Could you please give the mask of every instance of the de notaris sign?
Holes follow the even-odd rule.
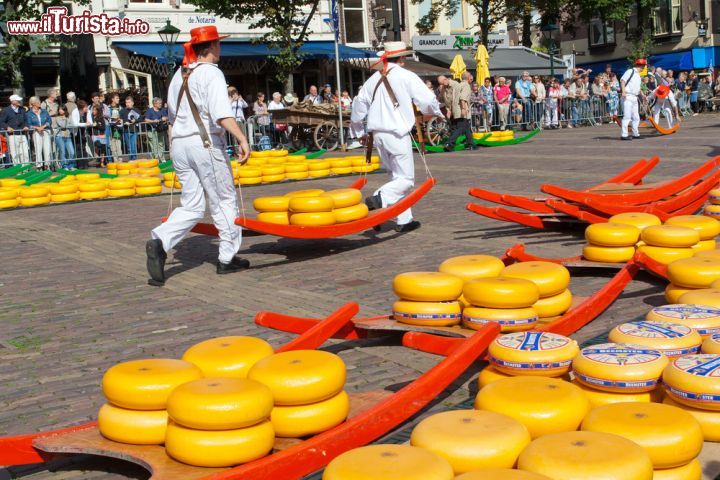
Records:
[[[438,50],[456,50],[471,49],[475,48],[479,41],[479,36],[461,35],[422,35],[418,36],[414,36],[412,41],[413,49],[417,51]],[[508,36],[505,34],[490,34],[488,37],[488,47],[505,47],[509,46]]]

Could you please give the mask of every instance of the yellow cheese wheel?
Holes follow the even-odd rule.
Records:
[[[643,447],[648,453],[655,469],[672,468],[686,464],[699,455],[703,445],[703,434],[699,423],[688,413],[679,408],[660,403],[639,403],[635,402],[610,404],[591,410],[582,422],[580,430],[609,433],[625,437]]]
[[[110,440],[121,443],[140,445],[160,445],[164,443],[168,418],[167,411],[163,410],[144,411],[140,410],[131,410],[118,407],[111,404],[103,404],[98,413],[98,427],[101,434]]]
[[[50,190],[48,187],[34,186],[24,188],[20,189],[19,194],[20,198],[36,198],[45,197],[50,194]]]
[[[281,196],[272,196],[268,197],[262,197],[256,198],[253,202],[254,209],[259,212],[287,212],[289,207],[289,197]]]
[[[191,346],[183,355],[182,359],[195,365],[200,369],[205,377],[219,377],[246,378],[251,367],[260,360],[271,356],[274,352],[270,344],[260,338],[245,336],[226,336],[206,340]]]
[[[82,190],[79,194],[79,198],[83,200],[91,200],[95,199],[106,198],[108,195],[107,190],[104,189],[100,191],[95,191],[83,192]]]
[[[706,205],[703,210],[703,215],[716,219],[720,219],[720,205],[710,204],[712,205]]]
[[[604,247],[593,245],[584,245],[582,254],[583,258],[590,261],[605,263],[624,263],[632,259],[635,253],[635,246],[619,247]]]
[[[562,265],[554,263],[541,261],[531,261],[527,262],[516,263],[505,267],[501,273],[501,277],[516,278],[530,280],[538,286],[540,298],[544,298],[560,294],[567,289],[570,281],[570,274],[566,267]]]
[[[285,212],[263,212],[257,214],[257,220],[263,222],[284,225],[290,225],[289,213]]]
[[[287,157],[289,153],[288,150],[280,149],[282,150],[270,150],[269,152],[269,156],[272,157]]]
[[[374,166],[370,165],[365,165],[361,166],[353,166],[351,170],[355,173],[366,173],[371,172],[375,170]]]
[[[663,225],[659,226],[650,226],[642,230],[641,238],[646,244],[659,247],[680,248],[693,246],[700,240],[700,236],[697,231],[689,227],[669,225]]]
[[[671,217],[664,223],[667,225],[681,226],[693,229],[697,231],[701,240],[709,240],[713,239],[720,234],[720,222],[710,217],[699,215],[683,215],[681,216]]]
[[[254,157],[251,156],[248,160],[246,164],[247,166],[258,167],[264,166],[267,162],[266,158]],[[252,151],[251,154],[252,156]]]
[[[307,162],[309,171],[320,171],[327,170],[331,168],[331,166],[330,162],[322,160],[316,160]]]
[[[248,427],[260,423],[268,418],[273,407],[273,396],[268,387],[257,382],[241,378],[202,378],[180,385],[172,391],[167,402],[167,411],[170,418],[178,424],[188,428],[204,430],[228,430]]]
[[[501,379],[508,378],[512,376],[498,371],[492,365],[488,365],[481,370],[478,376],[478,389],[481,389],[493,382]]]
[[[592,388],[614,392],[637,392],[650,391],[657,387],[664,368],[668,363],[668,359],[658,351],[643,346],[611,343],[605,343],[584,348],[573,361],[573,372],[577,380]]]
[[[701,351],[705,354],[720,354],[720,333],[716,333],[706,337],[702,344]]]
[[[522,308],[529,307],[535,303],[540,297],[538,286],[533,282],[529,280],[521,278],[501,277],[493,278],[482,278],[471,280],[465,283],[462,292],[467,301],[476,306],[492,308]]]
[[[716,190],[711,190],[709,193],[709,197],[708,199],[711,204],[720,204],[720,190],[714,189]]]
[[[24,207],[30,207],[47,204],[51,201],[49,196],[44,196],[42,197],[20,198],[20,205]]]
[[[167,399],[171,391],[184,383],[198,379],[202,377],[202,371],[190,362],[173,359],[153,359],[135,360],[117,364],[107,370],[102,380],[102,390],[108,400],[114,405],[125,408],[139,410],[160,410],[166,408]]]
[[[355,160],[351,160],[348,158],[340,159],[342,158],[337,158],[333,159],[329,159],[331,168],[335,169],[336,168],[343,168],[352,167]]]
[[[454,301],[461,295],[463,288],[463,281],[458,277],[444,273],[434,272],[407,272],[396,275],[393,281],[393,289],[395,294],[402,299],[423,302],[433,302]]]
[[[328,197],[332,199],[334,205],[333,209],[339,209],[353,206],[362,203],[362,194],[360,190],[352,188],[347,188],[345,189],[340,189],[328,191],[320,195],[322,197]]]
[[[662,224],[660,218],[652,214],[640,212],[629,212],[627,213],[623,213],[611,216],[608,220],[609,223],[614,223],[630,225],[634,226],[640,230],[640,231],[649,226],[658,225]]]
[[[335,215],[331,212],[318,212],[314,213],[293,213],[290,217],[290,225],[307,226],[327,226],[335,224]]]
[[[693,257],[690,258],[678,260],[669,264],[667,268],[667,276],[671,283],[678,286],[688,288],[709,288],[714,281],[720,278],[720,258],[706,257]]]
[[[25,184],[26,181],[23,179],[14,179],[10,178],[12,179],[0,179],[0,186],[5,187],[16,187]]]
[[[677,304],[675,305],[667,305],[653,308],[646,316],[647,320],[680,324],[691,328],[697,331],[701,337],[706,337],[715,333],[720,333],[720,308],[702,305],[688,304]]]
[[[141,160],[137,161],[138,167],[145,168],[150,168],[158,166],[159,161],[157,160],[159,159],[150,159],[146,160]]]
[[[238,184],[241,185],[256,185],[262,183],[263,181],[262,177],[253,177],[247,178],[239,177],[238,180]]]
[[[5,200],[15,200],[19,195],[18,191],[12,190],[0,190],[0,201]],[[68,187],[74,187],[75,191],[77,191],[77,187],[75,185],[71,185]],[[62,187],[59,184],[58,187]]]
[[[157,167],[153,167],[151,168],[142,168],[138,169],[137,174],[143,177],[157,176],[161,173],[160,169]]]
[[[163,180],[172,182],[178,180],[178,178],[175,172],[173,171],[174,172],[169,172],[163,173]]]
[[[572,304],[573,296],[568,288],[559,294],[539,299],[539,300],[531,306],[537,313],[539,318],[549,318],[561,315],[568,311]]]
[[[640,236],[640,229],[633,225],[617,223],[597,223],[587,227],[585,231],[585,237],[590,244],[607,247],[622,247],[635,245]]]
[[[135,181],[135,187],[144,187],[161,186],[161,179],[158,177],[145,177],[143,178],[137,178]]]
[[[270,150],[265,150],[261,151],[251,151],[250,153],[250,157],[253,158],[266,158],[270,156]]]
[[[503,469],[481,469],[475,471],[466,473],[455,477],[455,480],[553,480],[547,476],[521,470]]]
[[[343,388],[346,376],[345,365],[338,355],[318,350],[297,350],[275,354],[259,361],[251,368],[248,374],[248,379],[257,381],[267,386],[272,392],[276,405],[304,405],[323,401],[338,394]]]
[[[134,188],[135,184],[133,180],[128,178],[129,179],[115,179],[110,181],[108,185],[108,189],[127,189]]]
[[[159,186],[149,186],[145,187],[139,186],[135,188],[135,195],[153,195],[162,193],[162,186],[158,185]],[[137,179],[140,180],[142,179]]]
[[[638,252],[639,251],[647,255],[654,260],[663,264],[669,264],[677,260],[689,258],[693,256],[695,252],[692,248],[686,248],[664,247],[648,245],[645,245],[638,247]]]
[[[672,304],[678,303],[679,299],[683,294],[695,289],[689,289],[677,286],[669,282],[665,289],[664,296],[666,301]]]
[[[68,194],[72,194],[78,192],[78,188],[77,184],[54,184],[49,187],[50,194],[55,195]],[[0,200],[2,194],[0,191]]]
[[[51,202],[56,203],[62,203],[75,201],[79,200],[79,193],[75,193],[63,194],[55,194],[50,197]]]
[[[285,167],[285,173],[298,173],[307,172],[308,168],[306,164],[287,164]]]
[[[312,170],[308,171],[309,177],[314,178],[324,177],[330,175],[331,171],[330,169],[327,169],[323,170]]]
[[[705,251],[711,251],[715,250],[717,246],[717,242],[713,239],[714,240],[702,240],[695,245],[691,247],[695,253],[695,256],[697,256],[697,253]]]
[[[487,255],[466,255],[447,259],[441,263],[438,269],[441,272],[457,276],[463,279],[463,281],[468,281],[477,278],[498,277],[506,265],[499,258]]]
[[[720,354],[700,354],[696,355],[688,355],[676,358],[669,364],[663,373],[663,382],[668,396],[679,403],[693,407],[707,410],[720,411]]]
[[[127,197],[134,196],[137,189],[133,188],[129,188],[127,189],[108,189],[108,196],[111,197]]]
[[[498,323],[503,333],[528,330],[536,326],[538,319],[537,313],[532,307],[518,308],[496,308],[474,307],[469,307],[464,309],[462,318],[464,327],[472,329],[479,330],[489,323]]]
[[[413,429],[410,440],[411,445],[422,448],[438,455],[448,461],[457,475],[482,468],[512,468],[521,452],[531,441],[530,434],[525,426],[513,418],[490,411],[464,410],[455,410],[435,414],[424,419]]]
[[[578,431],[552,434],[535,440],[521,453],[518,462],[519,469],[546,475],[556,480],[653,480],[653,466],[649,456],[642,447],[627,439],[617,435],[599,432]]]
[[[681,409],[692,415],[697,420],[701,427],[705,441],[710,442],[720,442],[720,411],[705,410],[692,407],[678,403],[666,396],[661,402]]]
[[[89,183],[79,184],[77,189],[81,192],[94,192],[105,191],[107,187],[104,183],[100,182],[87,182]]]
[[[520,332],[499,336],[490,344],[488,351],[488,361],[500,372],[513,375],[549,376],[554,377],[563,375],[569,371],[573,358],[579,353],[579,348],[576,342],[567,337],[553,333],[531,331],[533,332]]]
[[[262,166],[261,171],[263,176],[270,176],[284,174],[285,170],[284,166],[273,165],[271,166]]]
[[[293,180],[299,180],[304,179],[309,177],[309,175],[307,171],[302,171],[304,172],[290,172],[285,174],[286,179]]]
[[[421,302],[402,300],[394,302],[392,311],[393,318],[399,322],[412,325],[433,326],[450,326],[459,324],[462,318],[462,310],[458,301],[438,302]]]
[[[271,175],[265,175],[261,177],[263,183],[272,183],[282,181],[286,178],[284,172],[283,174]]]
[[[368,216],[369,210],[366,204],[363,203],[343,208],[336,208],[332,211],[335,217],[335,223],[346,223],[359,220]]]
[[[166,453],[177,461],[190,465],[202,467],[228,467],[248,462],[263,457],[271,451],[275,440],[274,430],[270,421],[265,421],[256,425],[245,428],[232,430],[208,431],[185,428],[173,422],[168,424],[165,442]]]
[[[587,386],[575,379],[571,382],[582,390],[588,399],[592,408],[615,403],[638,402],[661,402],[664,396],[664,392],[662,387],[658,387],[648,392],[623,393],[602,391]]]
[[[362,166],[367,164],[366,158],[363,156],[354,156],[350,157],[346,157],[349,162],[350,160],[350,165],[353,166]]]
[[[97,173],[77,173],[76,176],[77,180],[81,181],[85,181],[94,180],[100,178],[100,175]]]
[[[652,321],[645,320],[626,323],[617,326],[612,329],[608,337],[612,343],[641,345],[661,352],[669,358],[673,358],[678,356],[698,353],[701,345],[702,339],[698,332],[687,326],[675,323]]]
[[[374,164],[378,164],[380,163],[380,159],[379,156],[372,156],[371,159],[371,163]]]
[[[275,165],[273,166],[280,165],[284,165],[286,161],[287,157],[271,157],[267,159],[266,164],[267,165]]]
[[[117,171],[117,175],[120,176],[128,175],[132,172],[130,170],[124,169],[118,169]]]
[[[14,199],[4,200],[0,200],[0,209],[16,208],[16,207],[20,205],[20,201],[16,198],[12,198]]]
[[[319,196],[326,191],[319,189],[308,189],[306,190],[301,190],[287,193],[285,196],[290,197],[315,197]]]
[[[287,161],[289,163],[302,163],[306,161],[306,156],[304,155],[289,155]]]
[[[690,291],[684,294],[678,299],[678,303],[683,304],[690,304],[706,306],[716,308],[720,308],[720,289],[708,288],[710,289],[699,289]]]
[[[479,392],[475,400],[475,408],[508,415],[526,426],[533,439],[552,433],[576,430],[589,410],[589,402],[580,389],[568,382],[554,378],[535,376],[517,376],[491,382]]]
[[[453,469],[447,460],[425,449],[408,445],[391,445],[377,444],[354,449],[344,453],[332,460],[324,470],[322,480],[453,480],[454,476]]]
[[[654,470],[653,480],[702,480],[702,465],[699,459],[696,458],[687,464],[674,468]]]
[[[345,175],[353,173],[353,168],[351,167],[335,167],[337,168],[332,168],[330,169],[332,174],[339,175]]]
[[[261,168],[254,168],[242,167],[238,169],[238,177],[242,179],[243,178],[254,178],[261,177],[263,173]]]
[[[286,438],[299,438],[317,434],[328,430],[344,422],[348,417],[350,409],[350,400],[348,395],[344,390],[327,400],[306,405],[290,406],[277,406],[273,408],[270,417],[276,436]]]
[[[473,306],[464,298],[465,297],[461,295],[458,299],[458,301],[463,309]]]

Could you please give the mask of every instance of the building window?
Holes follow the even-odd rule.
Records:
[[[345,0],[343,3],[343,10],[345,33],[345,39],[348,44],[368,44],[367,36],[365,0]]]
[[[599,47],[615,45],[615,27],[613,21],[605,21],[600,17],[595,17],[591,19],[589,29],[589,47]]]
[[[450,19],[451,32],[466,32],[464,9],[465,11],[465,2],[461,1],[458,5],[457,9]]]
[[[653,35],[658,36],[674,35],[682,33],[682,0],[657,0],[656,6],[653,9],[652,15],[653,29]]]

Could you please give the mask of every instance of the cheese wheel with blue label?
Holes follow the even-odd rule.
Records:
[[[607,343],[584,348],[573,361],[573,373],[578,381],[590,387],[600,390],[628,393],[650,391],[657,387],[664,369],[668,363],[668,358],[659,351],[638,345]]]
[[[533,375],[554,377],[563,375],[569,371],[573,359],[579,351],[577,343],[569,338],[564,336],[548,332],[527,331],[507,334],[497,337],[489,347],[489,361],[497,371],[511,375]]]
[[[702,353],[707,354],[720,354],[720,334],[714,334],[707,337],[704,341],[701,348]]]
[[[611,342],[625,344],[642,345],[659,351],[668,357],[673,358],[678,356],[698,353],[702,342],[702,338],[699,333],[688,326],[672,323],[653,321],[637,321],[618,325],[611,331],[608,338]]]
[[[694,329],[704,338],[713,334],[720,333],[720,308],[702,305],[690,304],[676,304],[674,305],[667,305],[654,308],[647,314],[646,319],[650,321],[658,321],[683,325]]]
[[[462,317],[462,310],[458,301],[447,302],[419,302],[400,300],[393,303],[393,317],[396,321],[410,325],[427,326],[450,326],[460,324]]]
[[[668,397],[677,402],[692,407],[707,410],[720,411],[720,354],[699,354],[685,356],[674,359],[665,369],[663,373],[663,381]]]
[[[498,323],[503,333],[528,330],[534,327],[538,321],[538,317],[536,312],[532,307],[522,308],[492,308],[470,307],[463,310],[462,322],[465,327],[470,329],[479,330],[489,323]]]

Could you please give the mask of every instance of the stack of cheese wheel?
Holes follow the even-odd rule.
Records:
[[[118,163],[114,162],[108,162],[106,167],[107,169],[107,173],[113,175],[117,175]]]
[[[497,142],[510,140],[514,138],[514,130],[502,130],[500,131],[492,131],[490,136],[485,140],[491,142]]]
[[[117,164],[117,175],[132,175],[138,173],[139,166],[137,160],[126,162]]]
[[[334,206],[333,198],[321,196],[324,192],[320,191],[320,194],[313,196],[297,195],[292,193],[288,194],[289,198],[289,221],[291,225],[308,226],[327,226],[335,224],[335,216],[333,212]]]
[[[438,269],[438,271],[459,277],[465,282],[479,278],[498,277],[505,267],[503,261],[496,257],[488,255],[479,254],[475,255],[467,255],[450,258],[442,262]],[[468,302],[461,296],[458,300],[462,308],[470,306]]]
[[[327,191],[319,196],[323,197],[327,197],[333,200],[333,208],[332,212],[335,217],[335,223],[340,224],[355,221],[367,217],[369,210],[366,204],[362,202],[362,194],[359,189],[350,188]]]
[[[552,433],[572,431],[577,429],[590,408],[589,401],[579,387],[560,379],[540,376],[514,376],[495,381],[480,390],[475,399],[475,408],[507,415],[525,425],[533,439]]]
[[[639,345],[610,343],[585,347],[573,361],[572,369],[574,378],[573,382],[580,386],[594,405],[625,402],[649,402],[658,400],[658,387],[661,375],[668,362],[668,358],[659,351]],[[596,395],[596,391],[603,392]]]
[[[605,263],[623,263],[629,261],[634,256],[636,243],[640,237],[641,231],[639,228],[633,225],[618,223],[599,223],[588,226],[585,231],[585,236],[588,243],[583,249],[583,256],[586,260]]]
[[[572,295],[569,289],[570,274],[566,267],[555,263],[540,261],[530,261],[513,264],[505,267],[501,273],[501,277],[516,278],[530,280],[538,286],[540,299],[532,305],[541,322],[546,322],[553,318],[563,314],[570,308],[572,301]]]
[[[23,186],[19,189],[20,202],[20,206],[29,207],[43,205],[50,203],[51,196],[49,187],[38,184],[37,185]]]
[[[330,172],[331,165],[329,161],[321,160],[312,160],[307,162],[308,167],[308,171],[309,177],[314,178],[324,177],[330,175],[331,171]]]
[[[664,225],[682,226],[694,229],[698,232],[700,239],[699,243],[692,247],[696,252],[716,249],[716,243],[715,239],[720,233],[720,222],[713,218],[707,216],[695,215],[683,215],[669,218]]]
[[[484,468],[512,468],[521,452],[532,440],[526,427],[518,421],[506,415],[488,411],[472,410],[456,410],[435,414],[423,420],[413,429],[410,439],[410,444],[427,450],[447,460],[453,468],[456,475]]]
[[[662,223],[660,218],[652,214],[641,212],[628,212],[624,213],[618,214],[612,216],[608,219],[608,223],[614,223],[632,225],[636,227],[641,231],[645,228],[651,226],[661,225]]]
[[[238,167],[234,173],[237,180],[237,184],[242,185],[254,185],[262,183],[263,171],[261,166],[255,166],[250,164],[250,161],[254,160],[256,161],[265,159],[257,159],[249,158],[247,166]]]
[[[471,305],[463,309],[462,318],[464,326],[471,329],[479,330],[489,323],[498,323],[502,332],[522,331],[531,329],[539,322],[537,313],[532,307],[540,298],[539,288],[534,282],[521,278],[514,278],[506,276],[499,277],[478,278],[465,283],[462,289],[463,298]]]
[[[166,427],[169,420],[166,409],[169,396],[174,389],[181,385],[201,378],[202,374],[199,368],[186,361],[174,359],[143,359],[118,364],[108,369],[102,380],[102,390],[109,403],[103,404],[98,415],[98,426],[101,434],[111,440],[122,443],[146,445],[161,444],[165,441]]]
[[[168,399],[167,412],[170,419],[165,437],[165,449],[169,456],[186,464],[203,467],[228,467],[257,459],[269,453],[274,445],[275,433],[269,417],[273,407],[273,396],[269,388],[259,382],[240,378],[202,378],[181,385],[173,390]]]
[[[274,354],[259,361],[248,371],[248,379],[261,383],[269,388],[274,399],[274,405],[270,417],[275,433],[279,437],[297,438],[317,434],[337,426],[347,418],[350,406],[348,394],[343,390],[346,378],[346,368],[339,356],[321,350],[297,350]]]
[[[641,239],[645,244],[638,247],[639,251],[644,253],[657,262],[667,265],[676,260],[692,257],[695,251],[692,247],[696,246],[700,240],[700,236],[697,230],[685,226],[667,225],[651,226],[642,230]]]
[[[16,187],[9,187],[0,187],[0,209],[17,208],[20,204],[19,194],[20,188]]]
[[[247,336],[227,336],[206,340],[192,346],[184,353],[182,359],[195,365],[200,369],[205,377],[246,378],[251,367],[260,360],[271,356],[274,352],[270,344],[261,339]]]
[[[344,175],[353,173],[353,160],[357,157],[346,157],[344,158],[329,158],[326,160],[330,162],[331,174]]]
[[[450,326],[459,324],[462,317],[462,310],[458,301],[463,289],[463,282],[461,278],[453,275],[437,272],[408,272],[397,275],[393,281],[393,291],[400,299],[393,304],[393,317],[396,321],[407,324],[426,326]]]
[[[284,196],[273,196],[271,197],[262,197],[256,198],[253,202],[253,206],[258,213],[257,217],[258,221],[283,225],[289,225],[289,207],[290,197]]]
[[[453,468],[447,460],[425,449],[408,445],[378,444],[358,448],[348,451],[338,456],[329,463],[323,473],[322,480],[453,480],[454,476]]]
[[[612,343],[640,345],[659,351],[671,359],[679,356],[698,353],[702,342],[702,338],[697,331],[687,326],[674,323],[647,320],[625,323],[617,326],[612,329],[608,337]]]
[[[285,165],[285,175],[286,179],[293,180],[299,180],[304,179],[309,177],[308,166],[306,160],[304,156],[293,156],[291,157],[287,157],[287,162]]]
[[[580,430],[607,433],[622,436],[641,446],[649,455],[655,469],[662,478],[700,479],[701,475],[700,463],[697,458],[703,448],[703,434],[700,424],[692,415],[679,408],[665,404],[653,403],[619,403],[598,407],[592,410],[583,421]]]
[[[63,184],[57,183],[52,184],[48,184],[51,196],[51,202],[56,203],[62,203],[80,200],[78,185],[74,183]]]
[[[285,179],[285,169],[284,165],[271,164],[267,164],[261,167],[262,177],[262,183],[269,183],[278,182]]]
[[[365,157],[350,157],[352,164],[352,173],[368,173],[373,171],[380,167],[375,163],[368,164]]]
[[[129,178],[125,179],[118,179],[111,180],[108,184],[108,197],[127,197],[135,195],[135,184],[133,180]]]
[[[710,190],[708,198],[709,205],[706,205],[703,211],[704,215],[715,219],[720,221],[720,190]]]
[[[134,179],[135,189],[135,195],[153,195],[162,193],[162,183],[160,178],[155,175],[150,176],[142,177]]]
[[[703,339],[720,332],[720,308],[702,305],[684,304],[675,304],[671,305],[666,305],[653,308],[646,316],[646,320],[679,324],[694,329]]]
[[[678,303],[680,298],[683,294],[693,290],[713,288],[713,283],[720,278],[720,257],[716,257],[708,255],[697,255],[690,258],[677,260],[669,264],[667,268],[667,274],[670,284],[666,287],[665,294],[667,301],[674,303]],[[709,219],[711,222],[716,220]]]
[[[163,185],[167,188],[177,190],[181,190],[182,186],[175,172],[167,172],[163,174]]]
[[[138,160],[137,162],[138,168],[137,173],[139,176],[146,177],[152,176],[155,177],[160,174],[159,161],[158,159],[149,159],[145,160]]]

